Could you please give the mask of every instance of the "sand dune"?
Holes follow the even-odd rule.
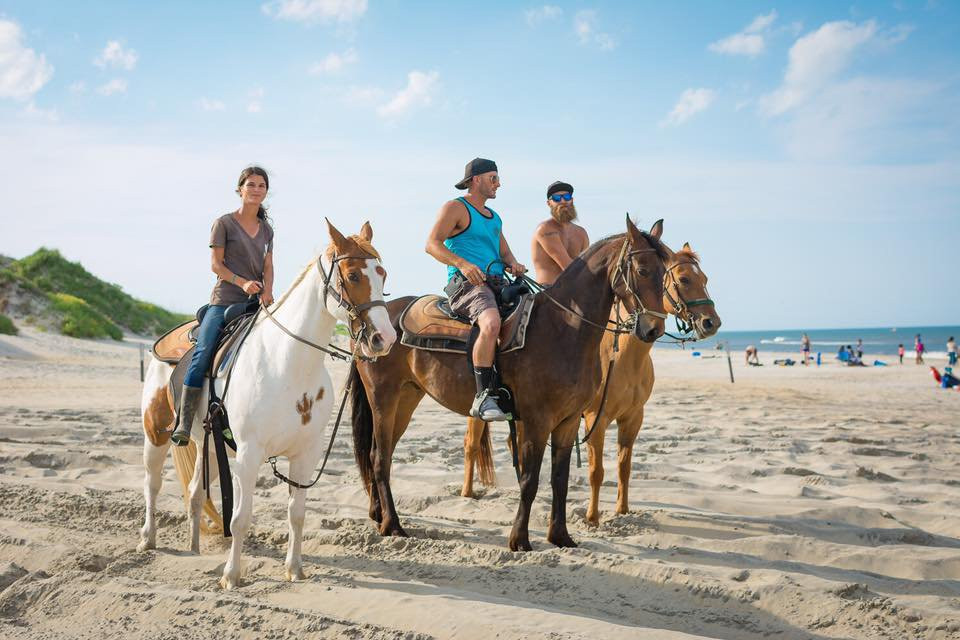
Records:
[[[728,382],[725,358],[693,359],[688,352],[654,350],[658,379],[634,453],[630,514],[615,516],[615,430],[608,433],[600,527],[584,522],[588,491],[585,466],[572,469],[569,514],[577,549],[559,550],[544,541],[550,505],[549,464],[545,464],[531,524],[532,554],[511,553],[505,544],[519,500],[502,424],[493,427],[498,486],[479,489],[480,499],[460,498],[465,421],[426,399],[394,456],[394,493],[410,539],[381,539],[366,518],[366,501],[353,461],[348,428],[341,431],[325,476],[308,494],[304,552],[308,581],[293,584],[283,581],[287,491],[263,465],[257,485],[254,526],[246,545],[244,586],[227,594],[217,588],[226,550],[222,538],[204,537],[201,556],[189,555],[184,508],[171,462],[167,465],[158,515],[158,550],[135,552],[143,514],[138,344],[82,341],[27,330],[20,337],[0,336],[0,636],[7,638],[219,638],[223,637],[478,638],[960,638],[960,395],[935,388],[925,366],[748,368],[735,358],[736,385]],[[346,369],[337,364],[334,377],[341,385]]]

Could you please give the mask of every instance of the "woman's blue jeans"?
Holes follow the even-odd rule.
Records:
[[[210,305],[204,315],[198,333],[198,338],[187,373],[184,380],[184,385],[191,387],[202,387],[206,373],[216,350],[217,339],[224,324],[224,316],[227,305]]]

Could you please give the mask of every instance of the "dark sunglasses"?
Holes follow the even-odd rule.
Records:
[[[562,194],[554,194],[550,196],[550,199],[558,203],[562,201],[570,201],[573,199],[573,195],[570,193],[566,193]]]

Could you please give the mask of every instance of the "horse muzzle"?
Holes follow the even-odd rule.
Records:
[[[650,343],[655,342],[664,332],[664,320],[653,316],[644,314],[638,318],[633,332],[636,337],[645,342]]]

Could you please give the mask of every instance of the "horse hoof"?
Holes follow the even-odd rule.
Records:
[[[548,541],[558,547],[563,548],[575,548],[579,546],[567,533],[563,535],[554,537],[548,536]]]
[[[145,540],[141,540],[137,547],[137,552],[142,552],[155,549],[156,547],[155,541]]]
[[[286,580],[290,582],[295,582],[302,581],[306,579],[306,575],[302,569],[303,568],[297,568],[295,571],[288,568],[286,570]]]
[[[222,576],[219,582],[222,589],[227,591],[235,589],[239,586],[239,578],[229,578],[226,576]]]
[[[529,541],[527,540],[510,540],[509,547],[511,551],[532,551],[533,549]]]

